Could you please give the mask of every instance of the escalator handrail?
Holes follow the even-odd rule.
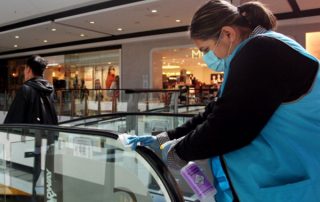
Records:
[[[96,115],[91,116],[83,117],[78,118],[65,121],[59,122],[59,124],[66,124],[75,122],[79,121],[83,121],[96,118],[99,119],[100,117],[100,119],[104,118],[104,120],[123,117],[128,116],[157,116],[176,117],[186,117],[186,118],[195,116],[192,114],[175,114],[171,113],[151,112],[153,113],[147,112],[118,112],[116,113],[108,113],[104,114]]]
[[[181,108],[196,107],[204,107],[207,105],[205,104],[191,104],[187,105],[178,105],[179,110]],[[147,111],[145,112],[153,112],[163,110],[169,108],[169,106],[165,107],[154,108]]]
[[[164,92],[162,93],[169,92],[171,93],[176,92],[181,92],[181,90],[171,89],[172,90],[166,89],[168,90],[164,89],[166,90],[162,89],[126,89],[125,92],[127,94],[143,93],[149,93]]]
[[[166,165],[165,165],[163,161],[159,159],[159,158],[154,152],[147,148],[142,146],[137,146],[136,150],[152,167],[156,172],[160,178],[162,182],[169,182],[167,183],[163,183],[168,191],[170,198],[171,198],[175,200],[171,200],[177,202],[184,201],[182,194],[181,195],[182,191],[179,188],[178,184]]]
[[[37,124],[0,124],[0,132],[4,129],[8,130],[11,129],[19,129],[17,128],[24,129],[28,129],[47,130],[59,132],[69,132],[87,135],[96,136],[100,136],[115,139],[119,138],[118,137],[117,133],[114,131],[93,129],[80,128],[76,127],[68,127],[51,125]],[[34,137],[30,133],[28,136]]]

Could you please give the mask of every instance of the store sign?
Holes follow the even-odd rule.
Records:
[[[203,53],[199,50],[192,50],[192,58],[195,59],[202,58],[203,57]]]

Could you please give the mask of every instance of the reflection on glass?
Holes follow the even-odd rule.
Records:
[[[62,132],[45,130],[29,129],[12,129],[10,130],[0,130],[0,175],[0,189],[2,185],[9,190],[1,195],[0,199],[10,198],[14,201],[66,201],[70,202],[74,201],[81,202],[121,201],[158,202],[171,201],[167,188],[161,180],[157,171],[140,155],[136,152],[124,147],[120,142],[115,139],[109,137],[85,135],[78,132]]]
[[[154,135],[160,132],[170,130],[175,128],[181,125],[187,121],[190,117],[182,115],[178,116],[154,115],[140,115],[127,115],[122,117],[112,118],[108,118],[104,117],[98,118],[86,119],[68,124],[71,125],[76,125],[82,127],[88,127],[98,129],[108,130],[115,131],[122,133],[127,132],[131,134],[140,135]],[[181,176],[179,171],[170,169],[171,173],[175,178],[178,184],[180,189],[182,190],[185,201],[195,201],[197,200],[195,195]],[[210,167],[207,160],[195,162],[202,168],[204,173],[213,181]],[[160,150],[154,152],[161,158],[162,156]],[[197,109],[197,107],[193,107],[195,108],[190,109]]]
[[[190,117],[185,117],[182,115],[177,117],[175,116],[148,115],[141,115],[124,115],[120,117],[108,118],[103,117],[99,118],[85,119],[68,123],[61,125],[70,126],[74,126],[106,130],[113,131],[120,133],[127,133],[139,135],[144,135],[158,133],[156,132],[170,130],[185,123]]]
[[[59,167],[55,166],[55,173],[62,176],[63,198],[64,201],[92,201],[92,194],[98,200],[107,201],[160,201],[171,200],[163,193],[164,187],[160,181],[155,178],[156,175],[148,163],[140,156],[136,153],[126,149],[116,140],[99,137],[87,137],[82,135],[68,134],[60,133],[59,140],[55,145],[55,163],[58,162],[64,166]],[[81,183],[81,187],[76,185]]]

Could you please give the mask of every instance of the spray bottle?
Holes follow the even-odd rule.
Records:
[[[197,196],[200,201],[203,202],[215,202],[214,195],[218,192],[210,182],[207,177],[201,170],[199,166],[195,163],[193,162],[189,162],[188,164],[181,169],[180,173]]]

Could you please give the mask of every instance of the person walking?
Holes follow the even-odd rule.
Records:
[[[38,124],[57,125],[58,121],[53,100],[54,90],[53,85],[42,77],[47,65],[47,61],[43,58],[37,55],[29,57],[24,72],[24,82],[22,86],[18,91],[11,105],[4,121],[5,124],[21,123],[28,124]],[[42,171],[41,168],[41,150],[43,134],[37,133],[34,137],[35,144],[34,159],[32,191],[32,196],[29,201],[34,202],[41,200],[41,196],[37,196],[36,186]],[[49,148],[48,152],[54,153],[52,146],[55,140],[55,134],[47,134],[47,144]],[[46,160],[46,168],[51,170],[54,167],[53,160]]]
[[[43,74],[45,70],[47,65],[47,61],[43,58],[39,56],[31,56],[27,61],[26,66],[24,70],[24,82],[22,86],[18,91],[9,109],[5,119],[3,123],[21,123],[44,124],[48,124],[57,125],[58,121],[54,104],[53,98],[54,94],[54,90],[53,85],[43,78]]]

